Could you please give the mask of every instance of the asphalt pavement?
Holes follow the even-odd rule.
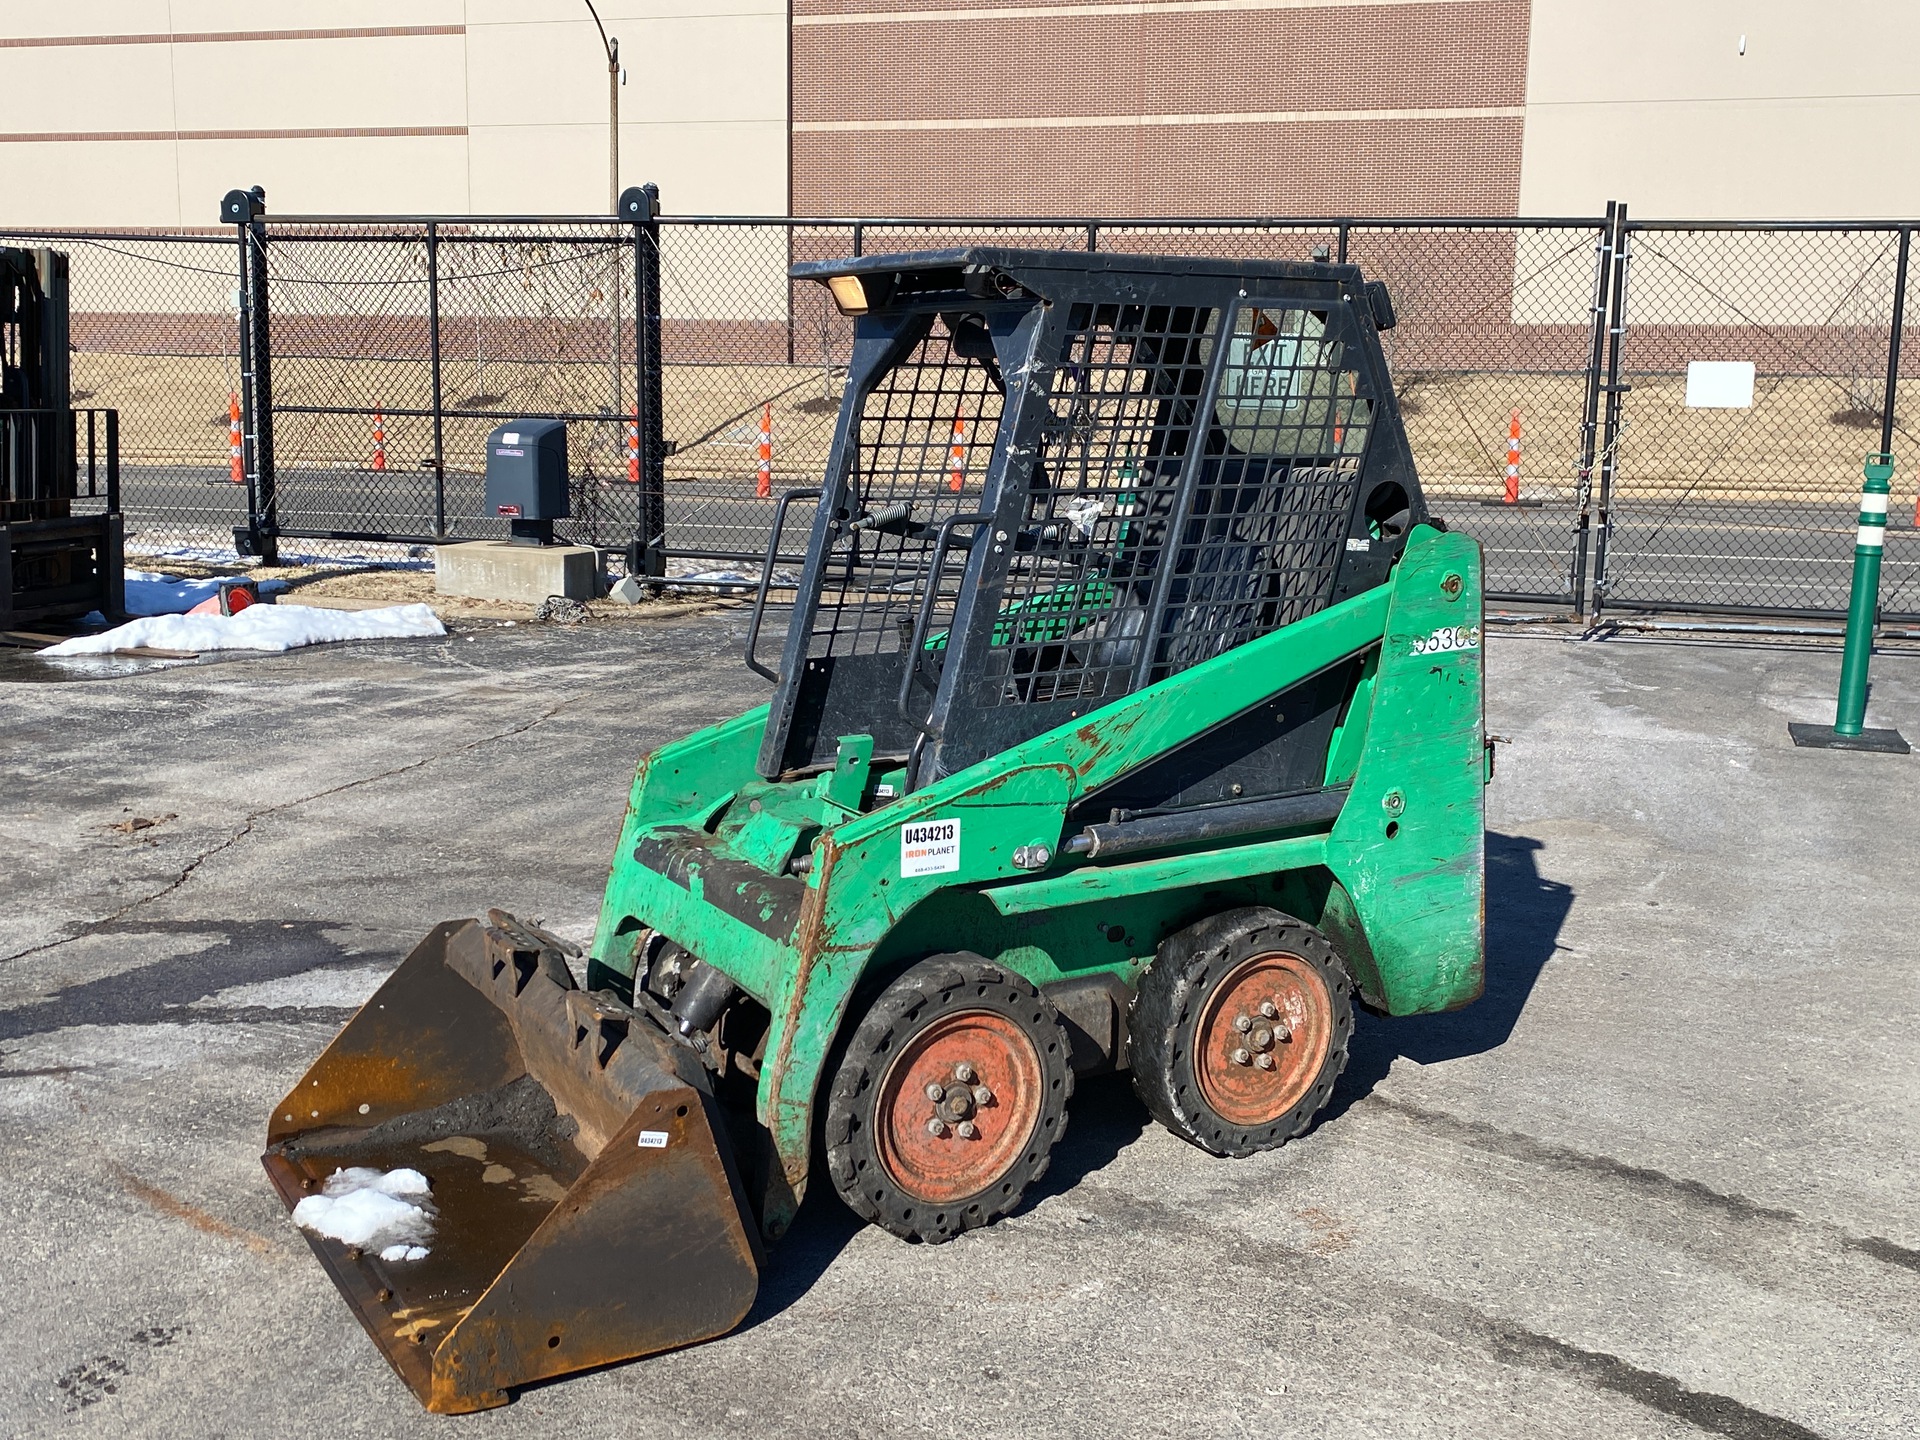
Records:
[[[1834,651],[1496,636],[1489,640],[1489,728],[1508,737],[1489,796],[1489,993],[1453,1016],[1361,1022],[1352,1062],[1319,1128],[1281,1150],[1237,1163],[1211,1158],[1154,1126],[1122,1078],[1083,1083],[1042,1190],[1013,1217],[944,1247],[912,1246],[855,1223],[822,1187],[777,1252],[747,1325],[721,1341],[526,1391],[508,1408],[458,1420],[426,1416],[380,1360],[271,1194],[258,1162],[269,1107],[430,924],[498,904],[580,937],[590,932],[635,760],[648,748],[763,698],[739,660],[739,611],[648,625],[502,628],[204,664],[112,664],[112,678],[61,682],[29,658],[0,659],[7,901],[0,926],[0,1435],[63,1436],[1087,1437],[1737,1437],[1741,1440],[1900,1440],[1920,1417],[1920,895],[1907,879],[1920,843],[1920,758],[1793,749],[1786,722],[1831,716]],[[1920,738],[1920,656],[1877,656],[1871,720]]]
[[[1709,503],[1678,497],[1656,501],[1633,497],[1616,507],[1609,547],[1609,595],[1616,600],[1661,604],[1673,609],[1727,605],[1845,612],[1851,579],[1857,509],[1853,503]],[[286,531],[433,535],[439,512],[431,473],[397,467],[384,472],[288,467],[279,480],[279,522]],[[1480,538],[1486,550],[1489,591],[1550,597],[1567,594],[1574,560],[1576,512],[1567,502],[1513,508],[1442,496],[1431,503],[1454,526]],[[221,541],[246,520],[245,490],[211,467],[129,466],[123,469],[123,501],[131,531],[161,534],[192,526]],[[714,480],[671,483],[667,493],[667,534],[675,551],[758,556],[764,552],[774,501],[753,499],[748,476],[735,484]],[[1888,532],[1882,587],[1887,612],[1920,614],[1920,536],[1901,514]],[[505,533],[499,523],[481,520],[483,481],[477,474],[448,473],[443,506],[450,532],[467,539]],[[619,480],[600,486],[602,543],[623,545],[636,525],[635,489]],[[1589,574],[1598,548],[1597,529],[1589,540]]]

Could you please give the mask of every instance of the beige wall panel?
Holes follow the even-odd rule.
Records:
[[[463,24],[465,6],[458,0],[278,0],[267,6],[252,0],[171,0],[172,29],[177,33],[350,28]]]
[[[1908,0],[1835,0],[1813,5],[1801,0],[1619,0],[1599,6],[1588,0],[1533,0],[1530,39],[1529,100],[1536,104],[1906,94],[1920,92],[1920,5]],[[1744,34],[1747,53],[1738,52]]]
[[[464,125],[465,119],[462,40],[458,35],[178,45],[173,48],[178,124],[182,130],[307,129]]]
[[[1533,215],[1598,213],[1608,198],[1626,199],[1636,216],[1648,218],[1900,218],[1920,214],[1920,151],[1904,142],[1920,124],[1920,98],[1878,97],[1830,100],[1529,106],[1522,166],[1520,213]]]
[[[748,16],[671,19],[627,24],[622,38],[622,61],[630,67],[630,80],[621,95],[621,114],[637,121],[705,122],[752,120],[784,122],[787,111],[786,75],[787,35],[784,17]]]
[[[606,60],[597,33],[581,6],[581,22],[501,25],[470,28],[466,37],[469,122],[474,125],[544,125],[605,122],[607,110]]]
[[[160,45],[38,48],[0,48],[0,133],[26,133],[170,130],[174,128],[168,47]]]
[[[10,0],[0,8],[0,33],[10,37],[43,36],[149,34],[167,32],[170,28],[168,0],[62,0],[58,4],[30,3],[26,0]]]
[[[180,223],[173,141],[0,144],[0,166],[5,166],[6,184],[0,203],[0,224],[28,227],[41,226],[84,227],[167,226]],[[206,202],[204,224],[216,223],[217,193]]]
[[[348,139],[182,141],[179,145],[179,186],[186,225],[216,224],[220,197],[232,188],[264,184],[270,210],[284,213],[459,213],[468,210],[464,141],[461,137],[383,137]]]
[[[622,127],[623,184],[655,181],[661,186],[663,210],[673,214],[778,215],[786,213],[788,192],[787,139],[784,120],[712,124],[665,124]]]
[[[783,19],[763,15],[628,22],[622,35],[622,58],[631,75],[619,98],[623,117],[696,123],[747,119],[785,120],[787,35]],[[597,34],[590,23],[478,26],[467,34],[469,114],[474,125],[584,123],[606,118],[606,67]]]
[[[745,122],[729,124],[622,125],[622,184],[656,181],[661,187],[664,208],[672,213],[778,214],[784,212],[786,197],[785,130],[782,122]],[[606,134],[603,118],[600,124],[475,127],[470,136],[473,179],[472,208],[478,213],[547,214],[603,214],[607,203]]]
[[[784,26],[788,8],[778,0],[604,0],[596,0],[595,7],[610,32],[625,40],[624,30],[631,21],[693,15],[727,16],[740,15],[766,15],[778,18]],[[467,24],[471,27],[496,24],[575,23],[584,11],[579,0],[469,0],[465,7]]]

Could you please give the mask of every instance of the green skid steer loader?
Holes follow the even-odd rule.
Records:
[[[1221,1157],[1272,1149],[1309,1128],[1346,1061],[1355,1001],[1396,1016],[1466,1005],[1482,990],[1484,741],[1480,548],[1427,514],[1378,337],[1394,320],[1386,289],[1350,266],[968,248],[795,266],[855,321],[850,370],[822,486],[779,499],[745,659],[774,685],[770,703],[657,750],[639,765],[582,987],[563,941],[502,913],[440,925],[398,968],[272,1114],[264,1164],[289,1207],[336,1194],[356,1175],[407,1175],[432,1238],[307,1237],[377,1345],[429,1409],[456,1413],[502,1403],[513,1386],[725,1334],[753,1305],[765,1243],[789,1227],[818,1160],[854,1212],[908,1240],[942,1241],[1011,1212],[1041,1176],[1066,1125],[1076,1075],[1127,1068],[1146,1107],[1174,1133]],[[811,508],[811,540],[777,662],[759,658],[768,589],[787,519]]]

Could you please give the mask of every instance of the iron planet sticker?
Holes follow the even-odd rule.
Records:
[[[903,878],[958,872],[960,867],[961,822],[958,818],[932,819],[910,822],[900,827],[900,872]]]
[[[1459,626],[1436,629],[1430,635],[1415,638],[1411,647],[1411,655],[1421,655],[1474,650],[1479,648],[1481,635],[1480,626]]]
[[[669,1137],[668,1132],[651,1130],[642,1130],[638,1136],[638,1148],[664,1148],[668,1145]]]

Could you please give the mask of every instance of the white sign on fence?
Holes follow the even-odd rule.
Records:
[[[1752,408],[1756,368],[1754,362],[1709,361],[1692,361],[1688,363],[1685,405],[1690,408]]]

